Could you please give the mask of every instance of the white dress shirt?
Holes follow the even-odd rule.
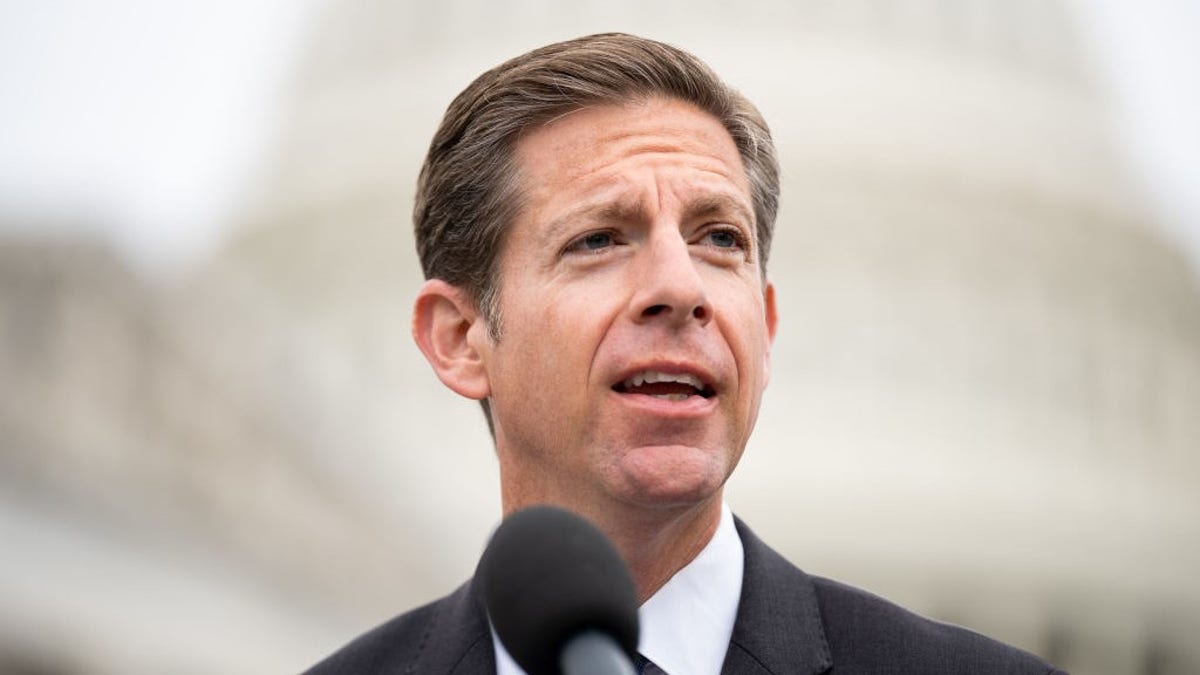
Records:
[[[736,531],[730,509],[723,503],[718,527],[705,548],[639,608],[640,637],[638,651],[670,675],[719,675],[732,633],[740,597],[744,564],[742,543]],[[492,631],[498,675],[526,675],[515,662]]]

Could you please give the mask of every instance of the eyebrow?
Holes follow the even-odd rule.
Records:
[[[556,231],[566,224],[581,219],[585,219],[612,222],[633,222],[650,219],[642,200],[634,198],[600,199],[593,202],[583,204],[561,215],[550,224],[550,231]],[[684,218],[695,218],[713,215],[730,214],[740,219],[749,227],[754,228],[754,214],[742,200],[726,194],[713,194],[693,200],[684,207]]]
[[[647,219],[648,214],[641,200],[637,198],[619,197],[615,199],[600,199],[580,205],[554,219],[545,230],[548,239],[556,238],[557,233],[572,223],[582,220],[608,222],[636,222]]]
[[[685,213],[688,218],[695,218],[714,215],[730,214],[742,221],[744,225],[753,231],[756,225],[754,214],[743,201],[726,194],[714,194],[699,198],[688,204]]]

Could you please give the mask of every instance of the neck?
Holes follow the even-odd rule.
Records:
[[[722,490],[718,491],[701,502],[681,506],[648,508],[644,506],[626,504],[593,508],[583,504],[545,500],[573,511],[591,521],[610,539],[626,563],[634,580],[639,605],[650,598],[677,572],[691,562],[710,541],[719,523],[722,503]],[[504,512],[508,514],[534,503],[514,503],[505,499]]]
[[[623,520],[611,526],[601,526],[620,552],[629,567],[635,582],[639,605],[650,598],[680,570],[692,561],[710,541],[719,523],[722,497],[718,493],[705,502],[669,515],[662,514],[652,522],[630,524],[630,520]]]

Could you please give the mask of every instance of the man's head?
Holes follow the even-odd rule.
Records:
[[[414,219],[417,248],[425,277],[442,279],[465,290],[486,320],[493,340],[501,337],[502,318],[497,306],[498,262],[506,244],[506,234],[520,208],[526,188],[513,151],[524,132],[558,117],[595,104],[617,104],[659,97],[686,101],[715,118],[728,131],[740,155],[752,191],[760,264],[765,272],[778,204],[779,174],[774,146],[767,126],[758,110],[693,55],[663,43],[623,34],[600,34],[545,46],[514,58],[482,74],[454,99],[432,141],[418,180]]]
[[[624,35],[594,36],[537,50],[484,74],[452,104],[422,172],[416,215],[418,244],[427,276],[414,312],[414,337],[443,382],[462,395],[489,402],[506,510],[543,501],[595,514],[614,505],[675,506],[712,502],[740,457],[756,418],[776,322],[773,291],[765,279],[764,263],[777,201],[777,168],[767,129],[756,112],[693,57],[664,45]]]

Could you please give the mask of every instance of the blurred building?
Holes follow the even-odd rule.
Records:
[[[1191,637],[1200,615],[1200,353],[1200,293],[1179,252],[1148,218],[1110,135],[1106,105],[1064,4],[1039,0],[772,2],[753,6],[579,2],[570,16],[549,0],[470,7],[383,2],[333,3],[314,33],[272,165],[228,248],[194,277],[168,287],[147,287],[99,247],[50,241],[13,243],[0,250],[1,523],[21,556],[0,566],[0,670],[7,672],[264,672],[299,668],[390,614],[446,592],[468,575],[499,508],[490,445],[478,407],[443,390],[410,342],[409,305],[420,279],[408,221],[415,173],[446,103],[481,70],[537,44],[599,30],[630,30],[673,42],[700,55],[762,107],[782,152],[785,196],[769,271],[779,292],[781,324],[759,427],[729,492],[729,503],[764,537],[804,569],[866,587],[916,609],[1017,643],[1081,674],[1156,674],[1200,671],[1200,652]]]

